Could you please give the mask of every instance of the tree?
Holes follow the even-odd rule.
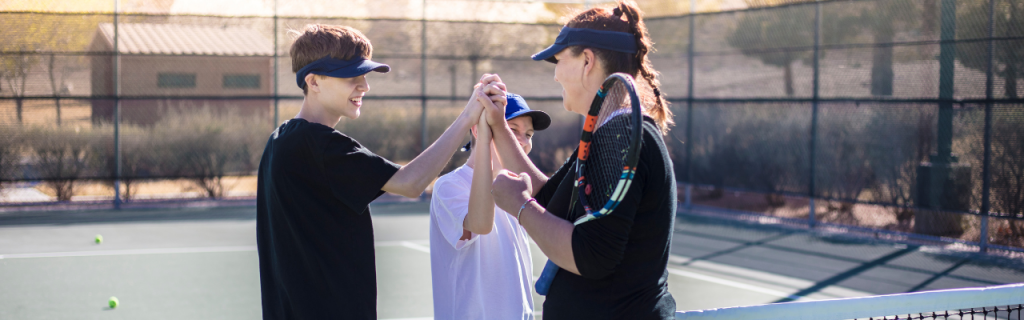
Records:
[[[726,41],[745,55],[760,59],[765,64],[784,68],[783,80],[786,95],[792,97],[794,93],[792,64],[798,60],[808,66],[813,60],[813,51],[808,49],[814,45],[815,15],[813,4],[787,7],[741,12],[735,28]],[[822,24],[821,37],[833,41],[841,41],[855,35],[855,30],[849,27],[857,17],[830,12],[822,12],[822,21],[833,21],[838,23]],[[780,0],[778,4],[804,1],[786,1]],[[819,54],[824,55],[823,51]]]
[[[1005,78],[1004,91],[1007,98],[1016,99],[1021,96],[1018,90],[1018,79],[1024,76],[1024,55],[1021,51],[1019,46],[1007,41],[996,41],[994,48],[993,75]],[[958,3],[957,18],[957,39],[984,39],[989,38],[988,31],[989,18],[988,1],[968,1]],[[994,14],[994,37],[1013,37],[1024,25],[1024,1],[997,1]],[[987,41],[958,42],[956,56],[965,67],[986,72],[989,62],[988,45]]]
[[[478,81],[480,74],[479,65],[495,57],[519,57],[528,56],[546,47],[553,39],[555,35],[549,35],[547,27],[538,25],[470,22],[437,22],[433,25],[428,27],[428,53],[432,55],[452,56],[468,60],[471,67],[471,75],[468,82],[470,87]],[[443,27],[436,24],[448,24]]]
[[[66,82],[70,74],[80,70],[80,55],[63,60],[57,57],[57,52],[81,52],[85,50],[99,22],[109,19],[109,16],[99,15],[87,15],[75,16],[29,13],[7,15],[0,22],[0,29],[4,30],[0,35],[0,50],[15,53],[0,55],[0,78],[7,87],[15,98],[17,119],[20,124],[23,120],[23,98],[26,94],[26,83],[32,71],[38,66],[45,67],[51,84],[51,91],[55,98],[66,88]],[[57,104],[58,122],[60,121],[60,111],[59,100],[55,99]]]
[[[0,56],[0,73],[2,73],[2,78],[12,93],[15,97],[16,111],[16,117],[19,124],[23,122],[23,98],[26,94],[26,82],[32,68],[39,61],[39,57],[35,53],[29,46],[21,46],[16,54]]]
[[[67,80],[70,75],[75,72],[84,69],[79,65],[83,60],[81,56],[70,56],[62,59],[58,59],[55,53],[51,51],[47,57],[46,62],[48,78],[56,109],[56,125],[61,126],[61,106],[59,96],[69,93]],[[77,34],[64,32],[50,32],[44,40],[45,45],[53,50],[76,50],[84,47],[86,37]],[[52,19],[49,24],[45,27],[50,30],[67,30],[69,26],[79,24],[71,19]],[[88,25],[80,26],[84,30]]]

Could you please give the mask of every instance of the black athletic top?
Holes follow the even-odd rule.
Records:
[[[641,152],[634,181],[623,200],[611,215],[576,226],[572,234],[572,247],[576,265],[581,275],[576,275],[560,269],[552,283],[543,308],[545,319],[673,319],[676,307],[674,299],[667,289],[667,265],[676,209],[676,192],[674,170],[661,134],[656,125],[645,120]],[[571,221],[585,213],[578,201],[571,216],[568,209],[575,171],[576,152],[541,189],[536,196],[537,201],[555,216]]]
[[[277,128],[267,142],[259,168],[257,199],[257,235],[264,319],[376,319],[376,302],[377,298],[373,232],[368,204],[383,193],[382,187],[400,167],[371,152],[349,137],[329,127],[299,119],[291,119]]]

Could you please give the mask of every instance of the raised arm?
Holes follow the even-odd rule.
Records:
[[[482,114],[477,125],[477,139],[474,147],[473,172],[469,202],[468,213],[463,223],[463,228],[475,234],[487,234],[492,231],[494,219],[494,200],[490,191],[493,180],[493,173],[491,158],[491,131]]]
[[[488,106],[495,107],[495,103],[491,99],[500,100],[499,105],[505,100],[504,85],[490,84],[477,87],[463,111],[453,123],[444,132],[441,137],[415,158],[396,172],[383,187],[382,190],[411,198],[418,197],[439,174],[462,142],[464,135],[479,119],[485,102]],[[501,91],[500,97],[494,95],[490,97],[484,92],[493,92]]]
[[[500,108],[492,104],[488,105],[489,101],[482,101],[485,105],[485,115],[490,126],[493,136],[494,146],[496,149],[501,163],[504,168],[513,172],[525,172],[530,176],[534,193],[540,190],[543,185],[547,183],[548,177],[536,167],[528,157],[517,141],[514,134],[504,118],[504,108]],[[480,81],[483,83],[501,82],[500,78],[495,74],[485,74]]]

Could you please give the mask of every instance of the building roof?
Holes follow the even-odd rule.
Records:
[[[138,24],[118,23],[118,51],[123,54],[225,55],[230,56],[242,56],[273,55],[273,42],[255,30],[239,27],[225,27],[167,24]],[[99,32],[104,38],[108,48],[112,48],[114,31],[113,24],[102,22],[99,26]]]

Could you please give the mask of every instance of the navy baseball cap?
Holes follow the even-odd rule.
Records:
[[[541,110],[531,110],[522,96],[512,93],[506,93],[507,103],[505,110],[505,119],[510,120],[524,115],[531,116],[533,126],[535,131],[540,131],[549,127],[551,123],[551,117]],[[472,143],[468,143],[461,149],[464,151],[469,150]]]
[[[349,60],[345,60],[334,58],[329,55],[308,64],[295,73],[298,87],[303,88],[305,84],[305,77],[310,73],[314,74],[339,78],[350,78],[360,76],[373,71],[384,73],[390,72],[390,67],[386,64],[380,63],[359,57]]]
[[[597,30],[582,28],[577,28],[563,27],[556,39],[554,44],[532,56],[532,60],[555,62],[553,56],[568,47],[580,45],[585,46],[627,53],[637,53],[638,50],[634,34],[623,32]]]

